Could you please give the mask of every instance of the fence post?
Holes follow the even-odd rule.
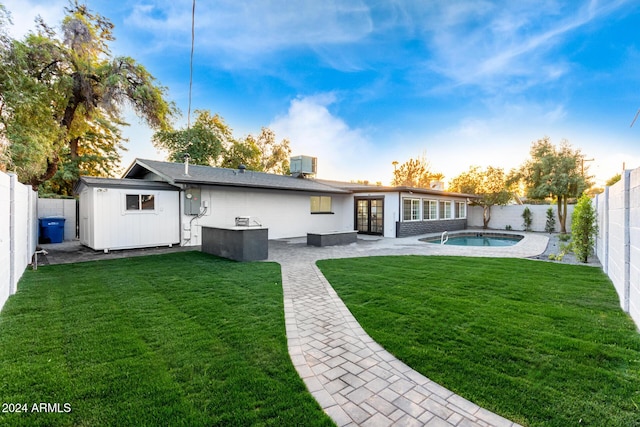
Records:
[[[623,198],[624,214],[624,224],[623,231],[624,235],[623,239],[624,245],[624,264],[623,287],[624,291],[623,300],[623,310],[629,314],[630,308],[630,272],[631,268],[630,261],[631,250],[630,233],[630,192],[631,170],[625,170],[623,178],[624,184]]]
[[[605,187],[604,198],[604,205],[602,210],[603,214],[603,218],[602,222],[603,226],[602,234],[603,250],[603,269],[606,274],[608,274],[609,258],[609,248],[610,244],[609,235],[609,207],[610,191],[610,187]]]
[[[15,267],[16,262],[15,258],[16,247],[15,249],[16,241],[15,216],[16,214],[16,192],[17,174],[9,173],[10,182],[9,201],[9,239],[10,243],[9,248],[9,296],[15,293],[15,281],[16,276]]]

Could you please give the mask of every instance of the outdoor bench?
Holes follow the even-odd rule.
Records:
[[[338,231],[318,233],[307,233],[307,245],[322,247],[322,246],[343,245],[354,243],[357,241],[357,231],[353,230],[348,231]]]

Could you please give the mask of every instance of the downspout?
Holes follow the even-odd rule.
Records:
[[[180,189],[178,193],[179,195],[179,207],[178,224],[178,228],[179,246],[183,247],[182,228],[182,218],[183,204],[182,200],[184,195],[182,189]]]
[[[398,238],[399,231],[400,227],[401,217],[401,211],[402,191],[399,191],[398,194],[398,218],[396,228],[396,236],[394,237]]]

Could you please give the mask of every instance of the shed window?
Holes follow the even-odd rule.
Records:
[[[310,196],[310,213],[332,213],[332,198],[329,196]]]
[[[154,195],[136,194],[126,194],[126,210],[130,211],[141,210],[155,210],[155,200]]]
[[[420,219],[420,199],[416,199],[405,198],[403,201],[403,221],[416,221]]]

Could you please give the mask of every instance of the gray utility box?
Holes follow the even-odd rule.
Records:
[[[260,227],[241,227],[219,228],[202,226],[202,240],[201,251],[221,257],[239,261],[253,261],[264,260],[268,258],[268,229]]]
[[[185,215],[199,215],[201,206],[201,192],[200,188],[187,188],[185,191],[184,205],[184,209]]]

